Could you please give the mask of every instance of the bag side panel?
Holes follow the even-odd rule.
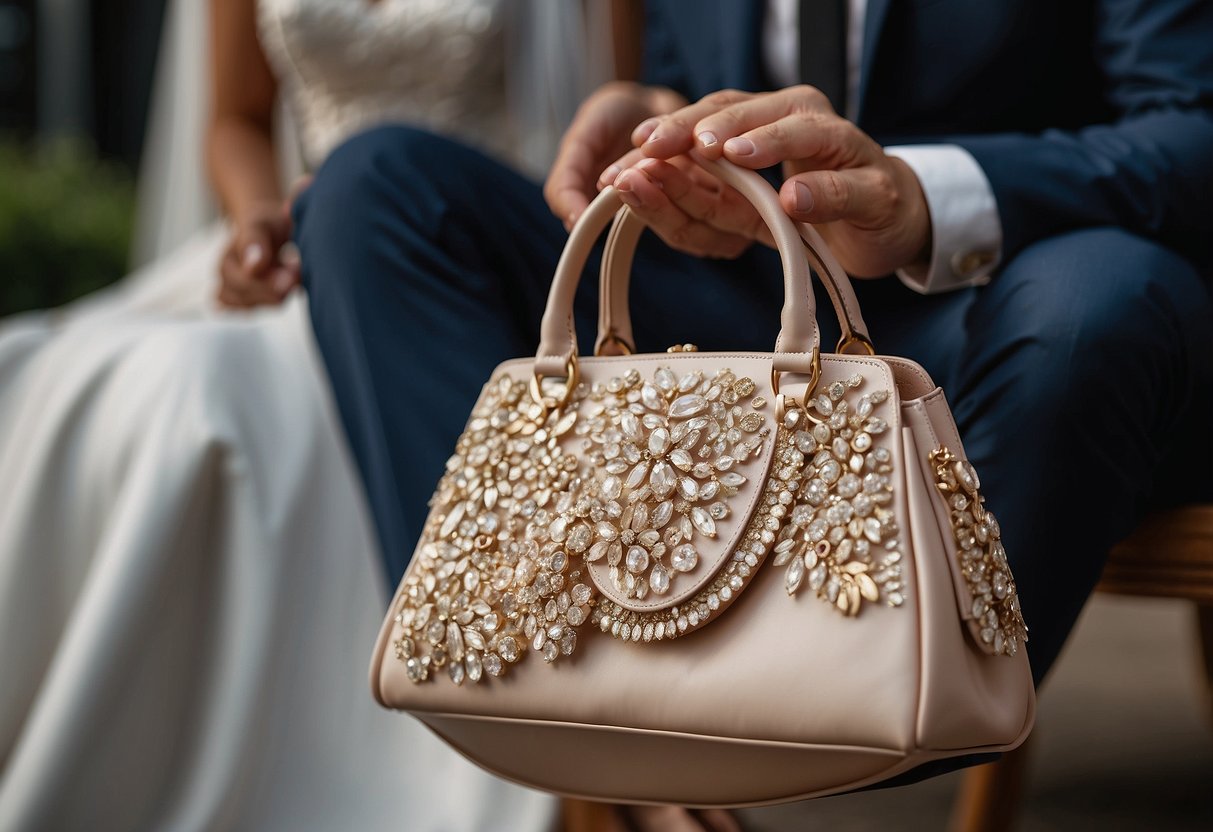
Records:
[[[903,446],[906,454],[906,492],[910,503],[911,531],[921,603],[922,684],[916,733],[920,748],[931,750],[967,750],[990,745],[1015,746],[1028,734],[1034,721],[1035,695],[1026,655],[1022,651],[1015,657],[989,655],[975,644],[962,615],[954,585],[955,553],[946,513],[938,510],[943,500],[931,480],[926,454],[940,444],[921,401],[904,406]],[[956,437],[942,440],[949,446],[960,441]]]

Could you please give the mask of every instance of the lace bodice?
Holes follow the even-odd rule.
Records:
[[[317,165],[341,142],[360,131],[385,122],[406,122],[456,137],[508,159],[510,140],[504,77],[505,0],[260,0],[258,17],[262,45],[298,122],[305,161],[311,168]]]

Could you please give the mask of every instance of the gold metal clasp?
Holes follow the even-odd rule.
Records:
[[[786,396],[780,392],[780,377],[781,373],[772,366],[771,377],[771,386],[775,401],[775,411],[777,420],[781,423],[788,404],[797,404],[794,396]],[[820,353],[815,349],[812,356],[810,380],[799,403],[801,407],[807,413],[806,403],[818,384],[821,374]]]
[[[553,410],[563,409],[569,402],[579,382],[579,369],[577,357],[574,353],[566,363],[566,372],[565,389],[559,400],[544,396],[542,389],[542,382],[543,378],[537,370],[530,379],[530,392],[533,399],[542,408],[541,421]]]
[[[857,333],[853,333],[848,336],[841,337],[836,346],[835,352],[839,354],[847,354],[847,349],[854,345],[859,345],[867,355],[875,355],[876,353],[874,346],[871,340],[865,336]]]
[[[595,356],[612,355],[632,355],[635,351],[632,345],[625,340],[613,331],[608,333],[595,350]],[[617,348],[620,352],[612,353],[608,353],[604,350],[608,345],[612,345]]]

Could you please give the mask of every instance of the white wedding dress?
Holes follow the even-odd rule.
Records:
[[[494,780],[457,756],[410,718],[378,710],[367,691],[366,666],[387,593],[361,492],[340,433],[300,292],[279,308],[248,314],[222,314],[210,304],[224,231],[212,226],[115,288],[58,311],[24,315],[0,323],[0,830],[540,830],[552,824],[552,798]],[[259,20],[262,41],[296,122],[304,161],[313,166],[348,135],[384,121],[409,121],[467,138],[534,170],[550,150],[554,131],[521,114],[520,106],[552,109],[532,77],[503,71],[516,16],[535,7],[496,0],[261,0]],[[177,219],[178,238],[203,212],[183,207],[180,163],[164,176],[157,211]],[[171,14],[199,17],[202,4],[181,0]],[[529,90],[525,105],[511,102],[511,82]],[[546,18],[522,31],[560,33]],[[200,125],[197,96],[184,126]],[[553,0],[548,13],[579,5]]]

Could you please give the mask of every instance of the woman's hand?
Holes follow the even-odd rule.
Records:
[[[254,210],[234,225],[233,234],[220,262],[220,283],[217,297],[221,304],[235,309],[279,304],[300,281],[300,262],[286,244],[290,241],[292,226],[288,211],[281,205]]]
[[[722,157],[745,168],[762,169],[783,162],[785,179],[780,192],[781,203],[791,218],[815,224],[847,271],[858,277],[878,277],[928,258],[931,242],[930,214],[916,175],[902,160],[886,155],[878,143],[834,112],[825,96],[812,87],[798,86],[771,93],[718,92],[667,116],[648,119],[631,134],[635,149],[606,168],[598,185],[615,184],[623,200],[672,246],[701,256],[736,257],[753,241],[771,242],[760,217],[742,196],[695,166],[685,154],[693,150],[713,159]]]
[[[562,140],[560,149],[544,187],[544,196],[552,212],[570,228],[597,193],[599,176],[605,166],[630,150],[633,130],[639,123],[654,116],[674,111],[686,104],[685,99],[668,89],[642,86],[631,82],[612,82],[602,86],[582,104]]]

